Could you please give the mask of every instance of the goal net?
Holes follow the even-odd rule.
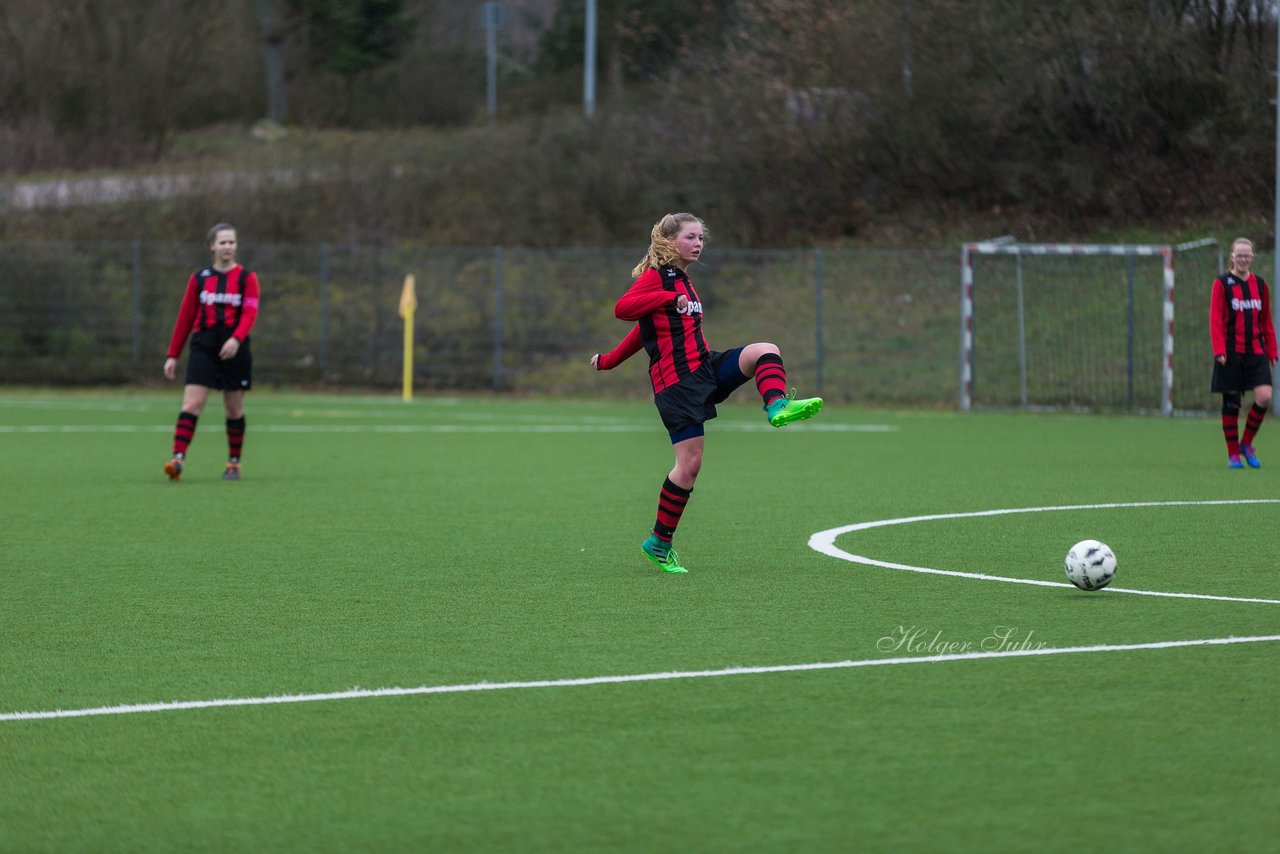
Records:
[[[1220,251],[1214,239],[1180,245],[1068,244],[1030,244],[999,240],[964,244],[961,257],[962,303],[960,407],[965,410],[977,407],[1067,408],[1174,412],[1175,346],[1174,302],[1175,258],[1192,260],[1196,270],[1190,282],[1200,282],[1206,291],[1216,273]]]

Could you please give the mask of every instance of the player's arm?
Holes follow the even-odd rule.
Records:
[[[177,360],[183,349],[192,329],[198,308],[196,295],[198,290],[196,274],[191,274],[180,306],[162,370],[165,378],[171,380],[176,378]]]
[[[643,345],[639,324],[633,326],[631,330],[615,348],[607,353],[595,355],[592,360],[593,366],[598,370],[610,370],[625,361],[641,349]]]
[[[176,359],[180,356],[193,327],[197,310],[197,276],[193,273],[189,280],[179,309],[172,336],[167,351],[167,358]]]
[[[230,360],[236,356],[242,343],[248,336],[258,313],[259,299],[259,290],[256,275],[250,271],[241,283],[242,301],[237,325],[231,336],[224,342],[219,352],[219,358],[223,360]]]
[[[626,321],[636,321],[676,302],[677,293],[663,287],[661,277],[656,269],[651,268],[643,273],[617,302],[615,306],[615,315],[618,319]]]
[[[1273,318],[1270,303],[1269,289],[1264,279],[1260,286],[1261,304],[1261,325],[1265,351],[1270,362],[1275,363],[1278,358],[1277,345]]]
[[[256,273],[249,272],[242,291],[243,295],[239,321],[231,336],[241,342],[248,337],[258,314],[260,301],[260,292],[259,283]]]
[[[1211,291],[1210,320],[1211,344],[1214,358],[1220,362],[1225,360],[1226,354],[1226,331],[1225,327],[1226,309],[1226,299],[1225,288],[1221,279],[1215,279]]]

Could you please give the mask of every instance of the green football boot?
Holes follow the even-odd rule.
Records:
[[[795,393],[794,388],[790,394],[776,399],[764,407],[769,423],[776,428],[798,421],[805,420],[814,416],[820,412],[823,406],[822,398],[795,399]]]
[[[680,565],[678,557],[674,549],[652,534],[642,543],[641,548],[646,557],[662,571],[668,573],[688,573],[687,569]]]

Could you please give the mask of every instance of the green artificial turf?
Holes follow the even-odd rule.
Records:
[[[580,400],[508,400],[251,393],[242,482],[220,480],[225,451],[220,403],[210,400],[179,484],[164,478],[177,393],[0,391],[0,851],[452,850],[823,851],[1264,851],[1280,836],[1279,648],[1277,641],[864,665],[949,651],[1063,649],[1280,635],[1280,603],[1139,595],[1122,590],[1280,600],[1274,522],[1278,500],[1280,426],[1266,423],[1258,441],[1262,470],[1227,471],[1217,419],[879,411],[829,407],[814,421],[773,431],[746,389],[709,424],[704,467],[676,539],[688,576],[663,576],[640,554],[672,452],[651,405]],[[844,553],[910,567],[1063,583],[1062,558],[1076,540],[1103,539],[1120,559],[1113,590],[1096,593],[865,565],[810,549],[812,534],[859,523],[937,515],[945,518],[871,527],[834,538]],[[524,687],[20,719],[12,713],[532,681]],[[574,685],[565,680],[675,673],[684,677]],[[839,667],[722,674],[714,671],[820,663]],[[975,517],[981,510],[1091,507]]]

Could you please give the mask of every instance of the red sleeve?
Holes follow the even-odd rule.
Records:
[[[231,336],[242,342],[247,338],[258,314],[260,298],[259,282],[255,273],[249,272],[246,281],[242,283],[242,302],[239,321]]]
[[[618,319],[628,321],[636,321],[673,302],[677,296],[675,291],[663,289],[661,277],[656,269],[650,268],[643,273],[617,302],[615,306],[615,314]]]
[[[1277,351],[1274,323],[1270,303],[1269,290],[1265,281],[1261,281],[1262,311],[1262,331],[1265,337],[1264,344],[1268,359],[1276,362],[1280,356]]]
[[[1214,280],[1211,293],[1210,316],[1210,324],[1212,348],[1215,359],[1227,354],[1226,335],[1226,313],[1227,309],[1225,289],[1221,278]]]
[[[167,357],[176,359],[180,356],[194,325],[197,311],[197,276],[193,273],[189,279],[184,296],[181,303],[171,339],[167,352]]]
[[[625,361],[641,349],[643,345],[643,341],[639,325],[634,325],[626,337],[610,352],[600,354],[597,364],[597,370],[608,370],[613,368]]]

